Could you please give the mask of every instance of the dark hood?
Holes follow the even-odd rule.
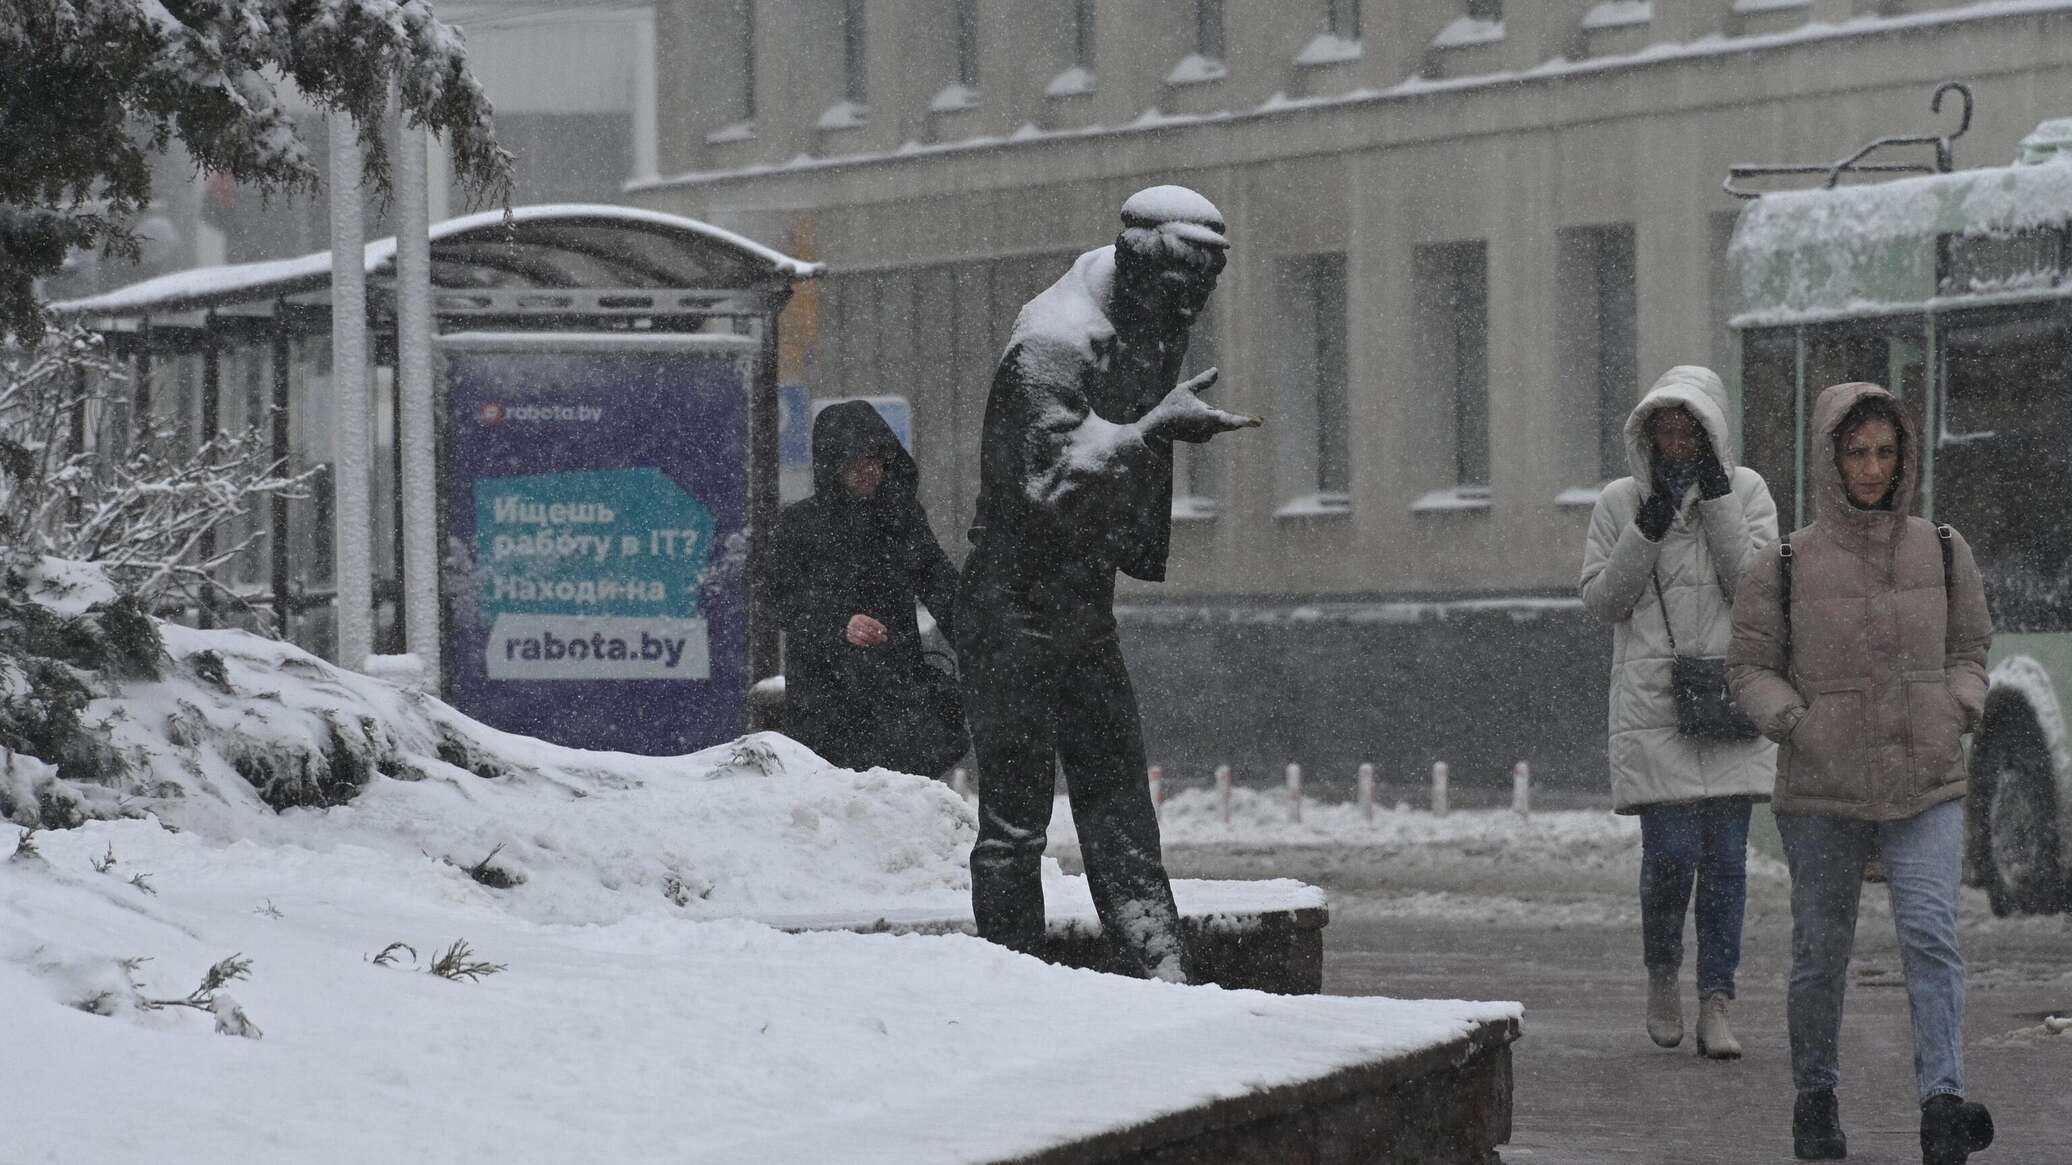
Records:
[[[886,455],[887,472],[877,496],[916,497],[918,482],[917,464],[900,444],[894,432],[871,404],[861,400],[850,400],[829,406],[815,417],[812,434],[812,463],[815,494],[829,499],[848,500],[837,479],[841,467],[855,455],[875,449]]]

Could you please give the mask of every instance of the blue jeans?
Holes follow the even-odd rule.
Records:
[[[1800,1092],[1833,1089],[1839,1081],[1839,1038],[1846,973],[1855,935],[1863,867],[1874,852],[1883,857],[1912,1017],[1918,1097],[1964,1094],[1961,1027],[1965,996],[1964,968],[1957,942],[1956,922],[1963,837],[1963,802],[1950,800],[1903,821],[1871,822],[1824,815],[1778,816],[1778,824],[1792,876],[1793,958],[1787,1005],[1794,1084]]]
[[[1752,802],[1738,796],[1641,808],[1642,856],[1639,888],[1642,911],[1643,958],[1651,973],[1672,974],[1682,966],[1684,921],[1696,881],[1697,987],[1700,996],[1717,993],[1733,998],[1740,953],[1746,892],[1746,849]]]

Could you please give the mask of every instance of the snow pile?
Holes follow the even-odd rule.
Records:
[[[7,1160],[119,1163],[267,1159],[313,1163],[375,1160],[905,1162],[1000,1161],[1216,1099],[1461,1037],[1474,1023],[1517,1016],[1517,1005],[1282,997],[1160,984],[1056,968],[962,936],[790,935],[742,921],[684,922],[662,902],[596,925],[528,921],[510,908],[514,894],[480,885],[456,867],[363,846],[219,841],[134,820],[35,834],[35,855],[0,860],[0,1085],[15,1111],[38,1115],[8,1129]],[[238,955],[250,972],[215,992],[216,1011],[180,1005],[211,967]],[[478,977],[450,980],[425,971],[464,939]],[[214,1035],[229,1000],[263,1040]],[[1064,1038],[1027,1040],[1031,1025]]]
[[[661,758],[579,751],[492,730],[424,694],[334,667],[294,646],[241,632],[157,624],[165,654],[158,680],[100,679],[78,717],[83,735],[102,741],[104,776],[123,813],[144,813],[217,842],[364,848],[398,861],[448,863],[507,884],[507,909],[533,921],[607,921],[657,904],[691,917],[873,909],[889,904],[957,908],[969,897],[965,857],[976,831],[972,810],[938,783],[905,774],[835,770],[789,738],[765,733],[687,757]],[[113,596],[104,579],[89,569],[48,559],[29,589],[39,606],[70,618]],[[50,766],[12,753],[0,777],[0,801],[29,802]]]
[[[244,633],[156,625],[152,674],[129,679],[50,659],[0,658],[7,699],[26,699],[22,666],[56,668],[91,696],[75,715],[106,747],[90,820],[0,839],[0,1096],[37,1119],[12,1124],[1,1157],[26,1161],[377,1160],[939,1162],[1010,1159],[1199,1105],[1445,1043],[1520,1013],[1516,1004],[1289,997],[1138,981],[1051,966],[960,935],[789,934],[743,917],[902,911],[966,918],[973,812],[948,788],[918,776],[833,769],[787,738],[763,733],[683,758],[580,752],[486,729],[441,703]],[[105,579],[48,562],[22,589],[46,615],[84,629],[109,611]],[[4,774],[23,813],[79,781],[34,757],[7,751]],[[1052,907],[1092,914],[1083,885],[1046,863]],[[1285,909],[1293,883],[1260,883],[1243,890]],[[323,795],[278,809],[261,795],[268,786]],[[1215,906],[1208,884],[1179,884],[1182,906]],[[298,786],[285,767],[317,766]]]

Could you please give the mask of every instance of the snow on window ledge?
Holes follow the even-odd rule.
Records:
[[[1045,90],[1045,97],[1058,98],[1085,95],[1095,92],[1096,82],[1094,72],[1082,65],[1076,65],[1060,73],[1049,82]]]
[[[1277,509],[1274,516],[1278,519],[1294,519],[1349,515],[1351,511],[1351,500],[1348,494],[1340,492],[1319,492],[1290,499]]]
[[[1590,8],[1582,20],[1581,27],[1586,31],[1597,31],[1651,23],[1653,19],[1653,0],[1604,0]]]
[[[1414,513],[1482,512],[1493,508],[1493,493],[1487,485],[1460,485],[1455,487],[1429,491],[1416,500],[1409,509]]]
[[[1604,486],[1591,486],[1571,487],[1560,492],[1554,500],[1557,507],[1569,508],[1594,507],[1601,494]]]
[[[1295,59],[1297,66],[1319,66],[1360,60],[1363,56],[1363,46],[1361,40],[1343,37],[1327,31],[1314,37]]]
[[[1228,76],[1229,70],[1223,61],[1192,52],[1180,61],[1164,78],[1167,85],[1184,85],[1205,83],[1222,79]]]
[[[724,144],[756,140],[754,121],[741,121],[722,127],[707,134],[704,140],[709,144]]]
[[[830,107],[821,114],[816,124],[816,128],[823,131],[831,131],[858,128],[867,124],[869,113],[867,106],[857,102],[844,100]]]
[[[1175,495],[1172,499],[1170,514],[1174,522],[1196,522],[1213,520],[1219,516],[1220,506],[1216,498],[1200,495]]]
[[[1431,47],[1437,49],[1461,48],[1501,42],[1505,36],[1504,23],[1500,20],[1484,20],[1469,16],[1460,16],[1450,23],[1431,41]]]
[[[961,83],[953,83],[940,90],[932,99],[928,108],[934,113],[952,113],[975,108],[979,102],[979,95],[977,90]]]
[[[1733,11],[1738,14],[1756,13],[1810,8],[1811,0],[1734,0]]]

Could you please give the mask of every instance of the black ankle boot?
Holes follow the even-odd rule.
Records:
[[[1840,1126],[1837,1100],[1832,1090],[1798,1092],[1794,1105],[1792,1124],[1794,1155],[1801,1160],[1839,1160],[1847,1157],[1846,1138]]]
[[[1920,1143],[1924,1165],[1965,1165],[1969,1154],[1989,1147],[1994,1137],[1993,1121],[1985,1106],[1940,1093],[1923,1103],[1920,1130]]]

